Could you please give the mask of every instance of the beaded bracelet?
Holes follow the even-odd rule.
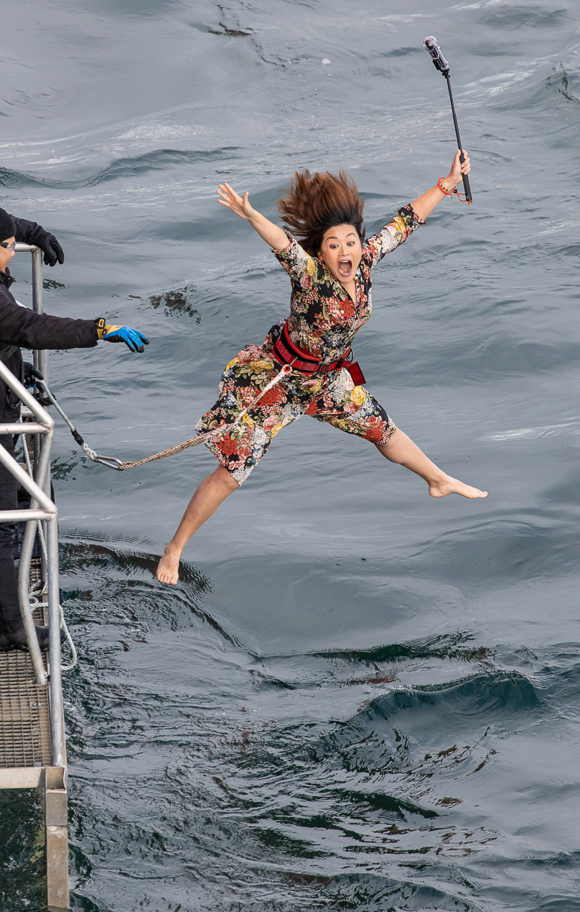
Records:
[[[457,189],[450,190],[446,189],[442,184],[442,182],[444,179],[442,176],[438,181],[438,186],[439,188],[445,195],[452,196],[457,193]]]
[[[442,185],[443,178],[438,179],[438,186],[441,191],[446,195],[453,197],[455,195],[462,201],[466,201],[466,196],[455,189],[451,191],[446,188]]]

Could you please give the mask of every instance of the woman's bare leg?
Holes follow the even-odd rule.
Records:
[[[452,493],[456,493],[469,498],[482,498],[487,496],[487,492],[468,485],[446,474],[433,463],[405,433],[398,428],[387,443],[383,445],[377,445],[377,449],[390,461],[404,466],[424,479],[429,484],[429,495],[436,497],[442,497]]]
[[[182,551],[188,540],[207,519],[212,515],[227,496],[239,486],[230,474],[223,466],[219,465],[217,469],[203,480],[192,497],[176,532],[171,541],[166,547],[157,569],[157,579],[165,583],[176,584],[178,580],[179,562]]]

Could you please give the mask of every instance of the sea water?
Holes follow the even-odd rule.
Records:
[[[448,172],[456,147],[446,84],[421,46],[433,34],[448,60],[463,143],[471,155],[473,206],[446,198],[423,227],[374,271],[373,317],[356,338],[355,351],[370,388],[392,417],[444,470],[490,492],[487,500],[430,499],[423,481],[382,459],[371,445],[305,418],[277,436],[262,464],[185,548],[181,580],[175,588],[158,584],[153,572],[192,492],[216,461],[203,447],[120,474],[88,462],[61,422],[54,446],[54,479],[60,513],[62,603],[81,658],[64,683],[70,785],[71,905],[82,912],[302,912],[308,910],[491,912],[570,912],[580,908],[578,517],[579,492],[578,337],[579,11],[573,2],[317,0],[3,0],[2,11],[0,205],[53,231],[65,248],[65,265],[45,270],[45,308],[49,313],[133,324],[151,339],[143,356],[112,345],[52,354],[49,384],[92,448],[123,459],[138,459],[192,436],[195,420],[214,403],[222,368],[247,342],[261,342],[272,323],[288,314],[289,282],[269,250],[247,224],[216,203],[216,185],[226,180],[270,218],[295,169],[349,169],[365,198],[369,234]],[[1,904],[6,912],[43,909],[41,812],[32,794],[1,794]],[[29,257],[20,253],[12,267],[18,300],[31,304]]]

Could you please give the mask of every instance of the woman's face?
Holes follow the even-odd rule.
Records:
[[[14,255],[14,250],[8,249],[0,245],[0,272],[5,272],[6,269],[10,261]],[[12,237],[7,239],[3,242],[10,245],[14,243],[15,239],[16,238]]]
[[[328,229],[324,234],[319,254],[319,258],[326,266],[337,280],[344,286],[348,286],[353,280],[361,260],[362,254],[362,245],[357,231],[352,225],[344,224]]]

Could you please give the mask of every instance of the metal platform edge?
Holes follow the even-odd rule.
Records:
[[[33,433],[46,435],[46,446],[35,448],[36,471],[40,478],[40,487],[27,476],[16,462],[0,446],[2,461],[19,481],[37,505],[36,509],[18,511],[18,515],[11,516],[9,511],[3,513],[1,521],[9,522],[42,519],[48,543],[48,556],[42,574],[49,607],[43,620],[50,625],[50,655],[41,656],[34,633],[33,619],[24,621],[30,628],[28,639],[31,680],[26,680],[25,691],[31,686],[46,693],[51,747],[50,752],[42,755],[42,761],[33,766],[0,766],[0,789],[40,789],[45,816],[46,899],[48,912],[62,912],[69,909],[68,857],[68,809],[66,744],[60,658],[58,560],[58,512],[50,497],[50,451],[54,422],[49,415],[0,361],[0,372],[5,383],[14,390],[40,424],[31,426]],[[18,242],[15,250],[32,253],[33,310],[42,314],[42,254],[39,247]],[[34,351],[34,362],[48,380],[48,351]],[[11,705],[6,718],[7,723],[29,720],[14,720],[11,716],[20,709]],[[24,426],[5,425],[7,432],[21,434]],[[9,664],[15,653],[7,653],[6,658]],[[41,617],[34,617],[35,622],[42,622]],[[30,572],[29,583],[34,575]]]
[[[47,765],[0,767],[0,789],[38,789],[41,794],[45,827],[45,842],[47,909],[51,912],[63,912],[69,908],[68,857],[68,809],[66,747],[66,743],[63,747],[64,766]],[[35,689],[44,689],[48,698],[48,704],[41,713],[46,713],[50,716],[53,711],[50,698],[50,689],[47,684],[42,687],[35,685]],[[22,654],[18,657],[12,652],[4,657],[6,662],[16,658],[24,658]],[[43,618],[37,617],[36,622],[42,622]],[[29,672],[32,678],[32,667]],[[29,663],[29,656],[25,656]]]
[[[61,767],[27,767],[25,768],[0,768],[0,789],[14,789],[45,788],[53,790],[66,790],[67,770]]]

